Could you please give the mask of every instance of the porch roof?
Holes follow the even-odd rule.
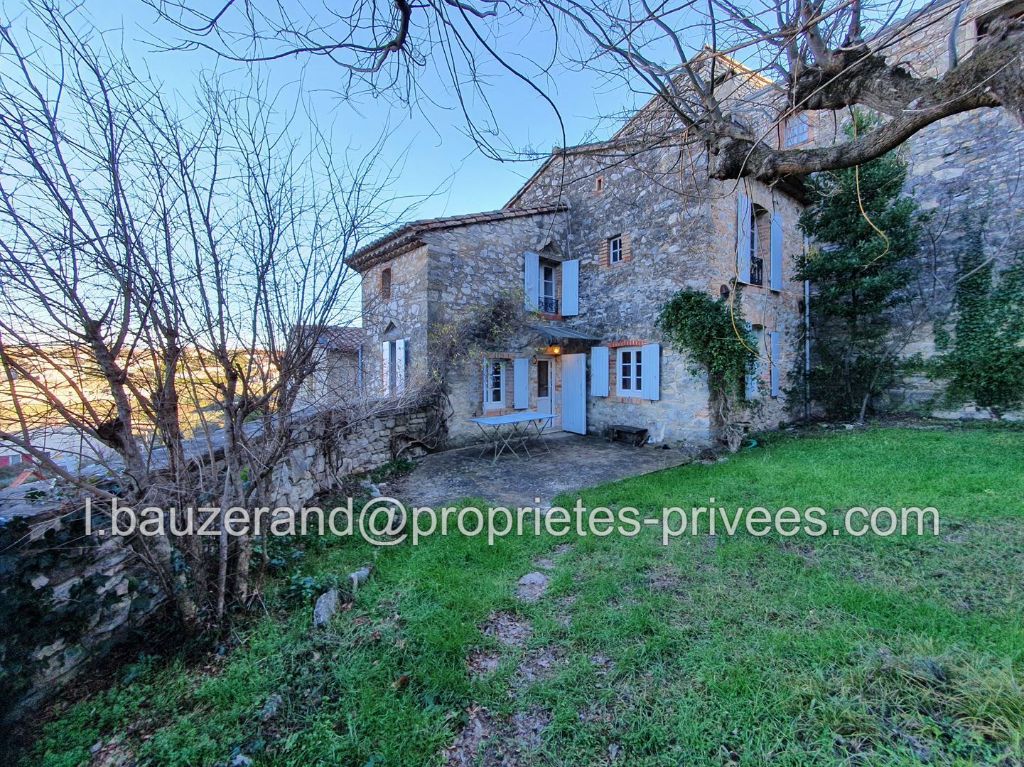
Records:
[[[602,341],[601,337],[589,334],[561,325],[554,325],[537,323],[535,324],[527,324],[528,328],[536,332],[553,341],[563,341],[576,340],[596,343]]]

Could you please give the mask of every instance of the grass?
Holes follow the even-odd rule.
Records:
[[[688,466],[583,491],[586,505],[630,505],[653,513],[665,506],[707,505],[820,506],[831,512],[855,506],[936,506],[943,520],[939,538],[751,537],[681,538],[661,547],[656,530],[636,538],[573,538],[572,550],[558,559],[547,594],[535,604],[514,599],[514,582],[565,539],[508,538],[491,548],[481,539],[435,538],[420,546],[376,551],[352,542],[321,547],[300,565],[306,575],[344,574],[375,558],[375,578],[325,633],[311,633],[309,605],[289,606],[281,594],[268,593],[269,614],[254,622],[231,651],[201,664],[143,662],[112,688],[67,709],[46,727],[27,763],[52,766],[88,764],[93,743],[152,765],[211,765],[245,752],[262,765],[441,765],[443,750],[463,727],[470,704],[483,705],[498,718],[541,709],[549,722],[520,764],[624,764],[628,765],[729,764],[1012,765],[1024,762],[1024,511],[1024,433],[1018,431],[877,429],[799,439],[775,437],[720,464]],[[480,625],[495,611],[512,611],[534,628],[526,647],[507,648],[481,633]],[[549,675],[526,685],[516,682],[521,664],[542,650],[559,659]],[[465,657],[477,647],[497,655],[501,665],[489,676],[469,678]],[[266,722],[259,714],[270,696],[280,696],[280,712]]]

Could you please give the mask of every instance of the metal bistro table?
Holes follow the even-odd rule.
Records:
[[[524,411],[504,415],[475,417],[470,420],[478,426],[486,439],[485,447],[480,453],[481,457],[489,450],[493,449],[494,455],[492,463],[497,461],[498,457],[507,451],[518,458],[518,450],[525,452],[528,458],[531,455],[526,441],[535,435],[544,450],[551,452],[544,439],[544,431],[551,423],[554,417],[553,413],[542,413],[534,411]]]

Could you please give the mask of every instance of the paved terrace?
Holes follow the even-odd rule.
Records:
[[[419,461],[411,473],[386,484],[381,489],[384,495],[396,497],[409,504],[420,506],[437,506],[467,498],[479,498],[493,504],[513,507],[534,505],[538,496],[541,506],[548,506],[556,495],[681,465],[689,461],[693,455],[677,449],[646,445],[638,448],[622,443],[612,443],[598,437],[558,433],[545,438],[552,452],[531,448],[532,458],[503,455],[493,464],[490,452],[481,457],[479,445],[427,455]]]

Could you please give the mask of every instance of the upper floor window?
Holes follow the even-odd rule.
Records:
[[[643,371],[643,352],[641,348],[620,348],[617,353],[618,391],[620,395],[638,396],[642,393]]]
[[[558,314],[558,303],[556,291],[556,273],[554,264],[542,263],[540,271],[539,298],[538,308],[542,313]]]
[[[785,126],[784,147],[788,148],[800,145],[809,141],[809,115],[805,112],[799,112],[788,117],[785,122]]]
[[[597,176],[595,180],[595,192],[599,193],[603,191],[605,185],[605,181],[603,176]]]
[[[608,239],[609,263],[613,264],[622,262],[624,257],[622,238],[621,234]]]
[[[382,270],[380,277],[380,297],[384,300],[390,300],[392,292],[392,272],[390,267],[389,267]]]

